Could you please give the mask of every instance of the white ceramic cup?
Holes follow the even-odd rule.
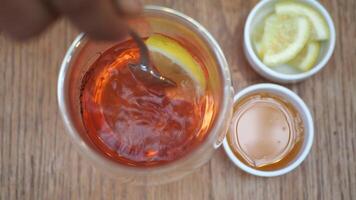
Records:
[[[244,171],[253,175],[265,177],[271,177],[283,175],[293,170],[301,164],[305,159],[309,153],[311,149],[313,141],[314,135],[314,126],[312,116],[308,108],[302,99],[296,94],[292,91],[286,88],[279,85],[273,84],[257,84],[248,87],[237,93],[234,98],[234,105],[243,98],[253,93],[259,92],[270,93],[281,97],[285,100],[294,105],[298,112],[299,112],[304,124],[304,139],[302,147],[300,151],[294,159],[286,166],[277,170],[269,171],[258,170],[251,167],[239,160],[233,152],[229,145],[226,138],[223,143],[224,148],[226,153],[232,162],[238,167]]]
[[[252,10],[249,15],[246,22],[244,32],[244,51],[248,61],[255,71],[267,79],[275,82],[282,83],[293,83],[301,81],[306,79],[312,76],[317,73],[324,68],[330,59],[333,53],[335,48],[336,34],[335,27],[331,17],[329,13],[318,1],[314,0],[300,0],[300,2],[303,2],[309,5],[319,12],[323,16],[327,23],[328,27],[330,31],[330,39],[322,43],[320,54],[316,65],[311,69],[309,71],[296,74],[287,74],[275,71],[263,63],[260,59],[256,54],[254,50],[253,45],[251,38],[251,34],[256,26],[268,15],[274,12],[274,5],[280,1],[276,0],[261,0]]]

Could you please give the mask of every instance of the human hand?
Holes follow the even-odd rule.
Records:
[[[90,37],[103,40],[118,39],[126,34],[127,28],[125,21],[128,17],[136,15],[140,13],[142,9],[142,5],[139,0],[0,0],[0,31],[4,32],[14,38],[20,40],[28,39],[37,35],[41,32],[59,17],[63,16],[67,18],[78,28],[82,31],[87,33]]]

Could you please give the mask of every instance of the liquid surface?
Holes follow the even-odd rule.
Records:
[[[139,63],[139,52],[135,45],[132,41],[127,41],[112,48],[103,53],[93,65],[90,71],[85,75],[82,86],[81,105],[83,122],[90,138],[99,151],[109,158],[126,165],[139,166],[152,166],[167,163],[181,158],[197,146],[205,137],[207,129],[203,127],[207,105],[207,96],[198,92],[192,80],[187,76],[182,76],[183,72],[179,72],[180,76],[173,77],[178,84],[178,88],[149,88],[135,78],[127,66],[130,63]]]
[[[236,111],[233,118],[228,140],[235,154],[243,161],[252,167],[257,168],[272,169],[280,167],[289,163],[296,155],[299,152],[303,135],[303,125],[299,114],[293,106],[280,98],[269,94],[254,94],[240,101],[235,107]]]

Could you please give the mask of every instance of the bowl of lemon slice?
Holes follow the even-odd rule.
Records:
[[[255,71],[264,77],[272,81],[282,83],[292,83],[304,80],[312,76],[324,68],[330,59],[335,48],[335,41],[336,37],[335,28],[331,17],[329,13],[318,1],[312,0],[287,1],[271,0],[261,0],[253,9],[250,13],[245,24],[244,37],[244,51],[248,61]]]

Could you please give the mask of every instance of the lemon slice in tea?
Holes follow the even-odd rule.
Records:
[[[274,15],[269,16],[266,20],[265,25],[264,33],[262,41],[262,47],[264,52],[264,56],[263,61],[266,65],[271,66],[277,66],[288,62],[297,56],[300,51],[304,48],[309,39],[311,31],[311,27],[309,22],[306,18],[301,16],[279,15]]]
[[[315,64],[318,58],[320,49],[320,44],[317,42],[311,42],[307,44],[307,45],[296,58],[292,60],[289,64],[290,65],[302,71],[307,71],[311,69]]]
[[[312,39],[319,40],[325,40],[329,39],[330,30],[329,32],[329,30],[326,22],[322,15],[317,11],[309,6],[302,3],[294,2],[280,2],[282,3],[277,3],[275,7],[276,13],[279,15],[298,15],[305,16],[309,19],[311,23],[313,28],[312,33]]]
[[[206,87],[206,80],[205,74],[199,63],[195,60],[189,51],[176,41],[170,38],[163,35],[158,34],[154,34],[146,40],[146,44],[150,50],[150,54],[151,58],[155,65],[162,74],[170,78],[174,81],[179,82],[180,80],[184,80],[184,76],[188,75],[199,87],[202,92]],[[182,73],[183,70],[186,73]]]

